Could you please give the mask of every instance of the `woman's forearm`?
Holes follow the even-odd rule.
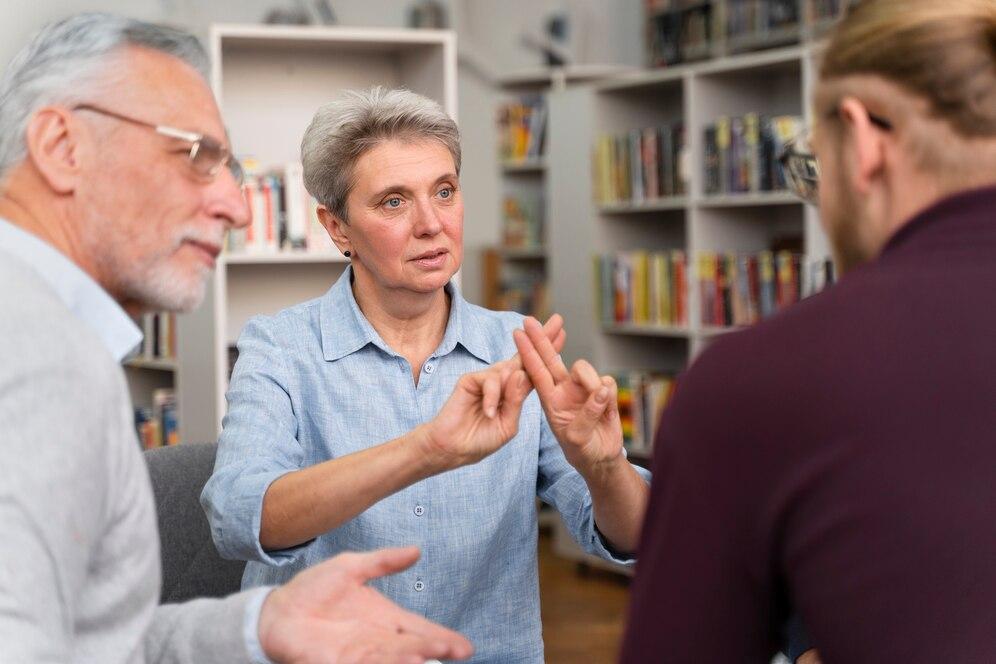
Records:
[[[618,552],[634,553],[638,545],[643,518],[649,498],[649,486],[623,456],[618,461],[600,471],[583,474],[592,497],[594,519],[599,531]]]
[[[300,545],[345,523],[384,498],[414,483],[446,470],[440,460],[427,453],[423,428],[419,427],[400,437],[374,447],[281,476],[270,485],[263,500],[260,534],[260,544],[264,550],[278,550]]]

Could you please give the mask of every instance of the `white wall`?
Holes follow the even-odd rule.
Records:
[[[524,32],[540,33],[546,15],[566,8],[576,23],[576,54],[582,62],[639,65],[642,60],[642,0],[445,0],[462,52],[469,51],[496,76],[541,65],[541,56],[520,46],[520,35]],[[478,71],[461,66],[459,80],[459,117],[463,139],[464,158],[462,183],[466,202],[464,292],[473,302],[480,299],[480,250],[500,241],[500,179],[496,160],[494,110],[500,95]],[[4,67],[32,33],[47,22],[81,10],[121,13],[145,20],[166,22],[188,29],[204,39],[212,22],[242,23],[260,21],[271,6],[292,6],[290,0],[45,0],[0,0],[0,68]],[[331,2],[341,25],[396,27],[405,25],[411,0],[335,0]]]

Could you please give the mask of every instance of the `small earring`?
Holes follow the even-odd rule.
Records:
[[[347,257],[347,258],[351,256],[351,252],[348,250],[347,250],[343,252],[345,257]]]

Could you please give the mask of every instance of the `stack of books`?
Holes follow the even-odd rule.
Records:
[[[786,180],[778,159],[786,143],[797,136],[803,128],[803,119],[797,116],[766,117],[753,112],[741,117],[722,117],[713,125],[707,126],[704,131],[704,191],[707,195],[735,193],[777,191],[786,190]]]
[[[727,0],[726,9],[726,37],[729,45],[739,50],[770,47],[798,40],[800,35],[800,21],[799,0]]]
[[[712,51],[712,34],[713,12],[712,2],[706,1],[672,0],[645,0],[647,23],[646,41],[648,49],[648,66],[659,67],[706,58],[710,56]]]
[[[163,389],[152,391],[152,408],[135,408],[135,423],[138,439],[143,449],[150,449],[167,445],[173,445],[179,443],[179,436],[176,398],[173,389]]]
[[[259,254],[291,251],[338,252],[317,216],[317,202],[306,191],[303,179],[303,169],[300,163],[289,163],[281,168],[262,171],[250,160],[246,160],[247,176],[243,190],[251,215],[251,222],[246,228],[230,231],[225,248],[228,253],[242,253]]]
[[[688,323],[688,279],[686,255],[682,250],[651,252],[636,250],[599,256],[595,258],[596,295],[601,321],[606,324],[629,324],[653,326],[686,327]]]
[[[629,455],[648,459],[652,454],[653,444],[662,420],[662,415],[676,387],[676,379],[669,375],[654,373],[630,372],[613,374],[618,386],[618,401],[620,417],[623,433],[623,444]]]
[[[524,97],[518,102],[503,105],[499,107],[497,117],[499,144],[499,157],[503,162],[510,163],[525,161],[539,158],[543,153],[547,110],[545,102],[541,96]]]
[[[542,195],[533,195],[519,194],[505,196],[503,203],[503,246],[507,248],[524,249],[536,249],[543,246],[543,213],[544,207]]]
[[[677,124],[635,130],[619,135],[603,135],[597,141],[593,154],[593,180],[596,202],[604,205],[625,202],[638,202],[683,195],[686,191],[687,176],[682,166],[685,147],[685,133],[683,124]]]
[[[802,255],[786,251],[764,251],[756,254],[719,254],[707,252],[700,253],[697,260],[701,315],[701,323],[705,326],[741,326],[753,324],[800,300],[803,295]]]

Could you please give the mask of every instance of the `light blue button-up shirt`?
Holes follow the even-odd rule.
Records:
[[[259,539],[263,497],[269,485],[281,475],[387,442],[434,418],[462,376],[515,354],[512,330],[522,325],[519,314],[492,312],[467,303],[452,285],[446,287],[452,301],[443,342],[426,361],[416,386],[408,362],[383,341],[357,307],[351,288],[351,268],[323,297],[294,306],[272,317],[256,317],[247,324],[238,343],[239,353],[227,397],[229,403],[214,473],[201,496],[221,555],[248,561],[243,587],[284,582],[298,571],[344,551],[417,544],[423,556],[411,569],[371,584],[399,605],[467,635],[477,647],[474,662],[543,662],[538,586],[536,496],[556,507],[577,541],[590,553],[628,565],[634,560],[616,558],[595,528],[590,494],[583,479],[567,462],[533,392],[523,405],[518,434],[496,453],[476,464],[431,477],[385,498],[349,522],[301,546],[282,551],[263,551]]]

